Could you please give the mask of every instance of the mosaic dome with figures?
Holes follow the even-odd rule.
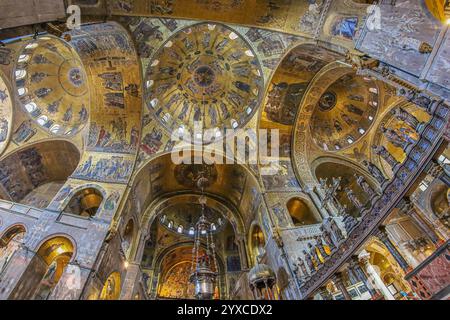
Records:
[[[258,307],[257,314],[276,314],[264,300],[319,300],[325,307],[328,300],[449,300],[450,284],[450,53],[450,0],[190,0],[0,0],[0,300],[150,300],[167,315],[213,318],[219,311],[200,304],[202,300],[236,300],[226,314],[256,313],[240,307]],[[165,307],[163,301],[171,301],[172,309]]]
[[[0,154],[7,145],[10,131],[12,116],[12,101],[10,92],[7,87],[5,82],[0,74]]]
[[[350,146],[364,136],[370,127],[374,120],[378,109],[378,88],[375,82],[369,78],[357,76],[351,73],[344,75],[328,86],[320,96],[316,104],[313,114],[311,124],[311,130],[314,142],[322,149],[330,151],[336,151]]]
[[[216,128],[220,130],[227,128],[238,128],[245,124],[253,114],[257,107],[263,92],[263,78],[260,64],[251,48],[241,36],[231,29],[223,25],[202,23],[181,30],[168,40],[155,56],[147,72],[146,84],[147,88],[146,101],[148,107],[168,130],[192,130],[195,122],[200,122],[202,128]]]
[[[79,57],[72,47],[62,40],[48,36],[40,37],[24,46],[18,57],[15,75],[16,87],[20,102],[31,118],[37,122],[39,126],[55,135],[71,135],[82,129],[88,119],[89,97],[89,91],[86,74],[82,63]]]

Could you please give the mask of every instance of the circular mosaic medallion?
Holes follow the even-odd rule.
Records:
[[[332,109],[336,106],[337,98],[335,93],[331,91],[326,91],[321,97],[318,104],[321,110],[324,111],[328,111]]]

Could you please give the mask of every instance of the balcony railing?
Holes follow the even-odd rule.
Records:
[[[319,264],[315,270],[305,279],[298,285],[303,299],[311,295],[339,269],[376,229],[389,214],[402,198],[425,166],[427,162],[431,160],[433,156],[442,143],[444,133],[448,125],[450,111],[450,107],[442,101],[436,105],[435,110],[430,112],[432,117],[420,134],[420,139],[408,150],[406,158],[404,162],[394,168],[394,177],[388,182],[383,185],[383,192],[381,196],[374,197],[371,207],[363,212],[361,218],[349,233],[347,238],[340,244],[336,250],[329,255],[323,263]]]

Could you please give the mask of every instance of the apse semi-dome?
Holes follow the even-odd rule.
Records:
[[[12,103],[11,94],[0,72],[0,154],[3,152],[7,145],[9,140],[11,130],[12,116]]]
[[[42,128],[56,135],[72,135],[81,130],[88,120],[89,92],[85,69],[78,55],[70,45],[61,39],[50,36],[44,36],[31,41],[24,46],[19,54],[14,74],[16,85],[17,94],[24,109],[33,120]]]
[[[263,76],[260,64],[255,53],[247,42],[235,31],[223,25],[202,23],[181,30],[169,39],[165,43],[154,56],[148,68],[146,75],[146,102],[149,109],[169,132],[177,130],[181,133],[186,130],[192,134],[195,121],[199,123],[201,128],[206,129],[210,128],[216,130],[216,137],[220,137],[224,128],[234,128],[242,127],[251,117],[258,106],[263,93]]]
[[[344,75],[325,88],[319,96],[312,115],[311,128],[312,137],[317,146],[327,151],[337,151],[351,146],[367,133],[375,118],[379,105],[379,93],[377,85],[374,80],[367,77],[358,76],[352,72]]]

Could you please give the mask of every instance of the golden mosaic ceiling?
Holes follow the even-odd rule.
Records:
[[[348,73],[341,77],[325,89],[318,99],[312,116],[311,127],[311,131],[314,142],[321,148],[328,151],[335,151],[343,149],[352,145],[367,133],[375,118],[379,106],[378,89],[376,84],[372,79],[358,76],[352,73]]]
[[[82,129],[88,119],[89,97],[89,91],[86,74],[81,61],[76,52],[65,42],[55,37],[39,37],[25,45],[19,55],[15,72],[16,87],[20,102],[31,118],[44,129],[56,135],[71,135]]]
[[[249,120],[258,106],[263,92],[263,77],[259,61],[251,48],[242,37],[228,27],[218,24],[201,23],[184,29],[178,32],[166,42],[155,56],[147,71],[146,78],[146,100],[148,108],[168,131],[181,130],[192,131],[195,122],[200,122],[200,128],[215,128],[220,129],[241,127]]]
[[[12,101],[10,92],[5,82],[0,75],[0,153],[2,153],[8,143],[8,139],[10,131],[12,116]]]

